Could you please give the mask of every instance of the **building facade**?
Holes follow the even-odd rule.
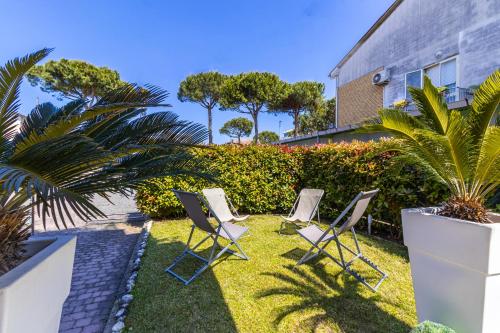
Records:
[[[421,87],[424,75],[428,75],[434,85],[446,89],[445,94],[446,100],[451,108],[464,106],[471,97],[471,89],[482,82],[487,76],[500,67],[500,0],[397,0],[391,6],[359,41],[331,71],[329,76],[336,80],[337,92],[337,128],[358,124],[377,115],[377,110],[383,107],[390,107],[396,102],[406,101],[411,104],[411,97],[408,92],[408,86]]]

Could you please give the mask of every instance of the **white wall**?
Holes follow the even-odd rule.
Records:
[[[398,99],[404,98],[404,74],[424,67],[458,54],[458,86],[465,88],[481,83],[493,70],[500,67],[500,1],[496,0],[404,0],[386,20],[339,70],[339,85],[342,85],[382,66],[391,71],[392,79],[384,88],[384,107]],[[435,56],[440,52],[440,57]]]

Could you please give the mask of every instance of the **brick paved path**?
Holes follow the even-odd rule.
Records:
[[[142,228],[143,219],[135,212],[129,200],[117,200],[117,205],[108,207],[103,204],[99,207],[111,218],[103,221],[97,221],[87,224],[77,222],[77,228],[59,231],[54,231],[54,226],[48,225],[48,231],[34,234],[44,236],[59,234],[77,234],[77,241],[71,288],[70,294],[64,304],[59,333],[102,333],[116,298],[123,291],[119,289],[139,234]],[[41,228],[39,223],[36,228],[39,232]],[[131,223],[116,222],[129,220]],[[119,214],[121,208],[123,214]]]
[[[112,224],[91,224],[84,228],[55,232],[40,233],[39,235],[51,235],[56,233],[77,234],[77,241],[71,288],[70,293],[64,305],[59,333],[102,333],[107,321],[114,302],[120,290],[118,290],[142,226],[123,223]]]

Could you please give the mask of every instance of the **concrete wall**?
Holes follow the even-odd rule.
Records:
[[[367,74],[377,68],[382,67],[391,71],[391,80],[384,88],[384,107],[388,106],[396,100],[405,98],[405,73],[420,69],[443,60],[451,56],[458,55],[458,86],[466,88],[481,83],[491,72],[500,67],[500,1],[496,0],[404,0],[386,20],[339,70],[338,82],[340,86]],[[342,105],[340,98],[338,103]]]
[[[347,131],[345,132],[337,133],[333,134],[325,135],[318,137],[308,137],[304,139],[299,139],[295,141],[289,142],[284,142],[283,145],[290,146],[312,146],[318,144],[325,144],[345,142],[359,141],[363,141],[378,140],[381,138],[386,138],[390,135],[383,133],[372,133],[374,134],[357,133],[354,131]]]
[[[143,215],[139,213],[135,202],[134,195],[133,193],[128,197],[118,194],[110,194],[110,202],[99,196],[95,196],[91,203],[105,214],[107,218],[99,218],[87,222],[82,220],[76,215],[74,211],[70,209],[69,211],[74,222],[74,226],[66,217],[66,221],[69,228],[77,227],[78,228],[84,227],[88,223],[100,223],[123,222],[131,222],[144,219]],[[35,209],[35,214],[34,218],[35,228],[36,232],[59,230],[58,229],[52,216],[46,217],[46,228],[43,227],[43,221],[37,214]],[[59,217],[57,220],[61,228],[64,228]]]

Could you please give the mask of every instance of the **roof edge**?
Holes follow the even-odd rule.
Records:
[[[393,4],[384,12],[370,28],[359,40],[350,50],[339,62],[329,73],[329,78],[334,78],[334,76],[338,74],[338,69],[350,58],[369,37],[379,28],[382,24],[395,10],[404,0],[395,0]]]
[[[305,140],[325,135],[349,132],[359,128],[359,125],[347,125],[345,126],[319,131],[304,135],[290,138],[286,138],[280,139],[279,143],[281,144],[288,143]]]

